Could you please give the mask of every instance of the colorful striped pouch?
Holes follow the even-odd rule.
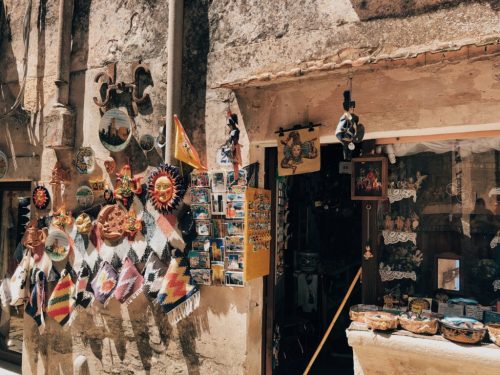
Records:
[[[65,268],[61,273],[61,277],[57,283],[47,303],[47,315],[51,317],[55,320],[63,327],[69,320],[74,306],[74,301],[71,297],[73,293],[74,284],[67,270]]]
[[[87,266],[83,266],[78,275],[77,282],[75,288],[74,301],[75,299],[75,309],[80,310],[86,309],[92,302],[94,298],[91,287],[89,282],[90,276],[90,268]]]
[[[30,298],[27,303],[25,309],[26,313],[32,317],[35,321],[39,329],[40,333],[42,333],[45,327],[44,315],[45,293],[45,289],[46,279],[45,274],[42,270],[37,270],[35,277],[35,282]]]
[[[91,284],[94,294],[95,299],[103,304],[105,304],[112,295],[117,283],[118,275],[114,268],[106,261],[102,261],[100,268],[95,277],[92,281]]]
[[[162,307],[163,311],[167,313],[167,318],[171,324],[175,324],[190,314],[195,309],[199,306],[200,293],[197,287],[191,284],[190,274],[184,258],[171,258],[167,272],[163,278],[163,282],[157,297],[157,301]]]
[[[144,283],[144,279],[142,275],[138,272],[134,264],[128,256],[124,258],[122,269],[119,276],[117,285],[114,294],[115,298],[121,303],[125,303],[129,304],[142,292],[142,288]]]
[[[146,296],[151,300],[156,300],[159,291],[161,287],[163,282],[163,278],[167,271],[167,266],[162,262],[154,251],[151,251],[147,260],[145,264],[144,279],[143,291]]]

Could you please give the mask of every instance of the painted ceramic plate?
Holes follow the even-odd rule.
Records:
[[[91,173],[94,169],[95,165],[95,155],[93,150],[89,147],[81,147],[77,153],[76,152],[74,163],[75,167],[80,174],[87,174]]]
[[[117,152],[124,150],[126,148],[130,141],[132,133],[130,120],[127,114],[118,109],[114,108],[106,112],[101,119],[99,127],[99,138],[104,147],[110,151]]]
[[[1,150],[0,152],[0,179],[3,178],[7,174],[8,170],[8,160],[6,155]]]
[[[50,202],[50,195],[47,189],[43,186],[37,186],[33,191],[33,201],[34,205],[37,209],[42,210],[47,208]]]
[[[47,237],[45,244],[45,250],[51,260],[56,262],[64,260],[68,255],[71,247],[68,235],[62,230],[55,229],[50,231]]]
[[[84,185],[77,189],[76,194],[76,199],[80,207],[84,208],[88,208],[89,207],[93,204],[94,200],[94,195],[92,189],[89,187]]]
[[[155,144],[155,139],[152,135],[148,134],[145,134],[140,137],[139,146],[145,151],[150,151],[154,148]]]

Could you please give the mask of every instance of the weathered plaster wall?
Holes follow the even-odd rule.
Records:
[[[260,372],[260,335],[253,350],[258,360],[247,365],[247,332],[255,327],[249,327],[248,311],[261,311],[262,283],[258,280],[246,288],[202,288],[201,305],[195,313],[174,327],[167,323],[165,316],[142,297],[126,308],[113,301],[103,310],[80,314],[70,330],[62,330],[52,319],[47,319],[46,331],[40,335],[31,318],[25,317],[25,341],[23,353],[23,374],[72,374],[77,368],[72,364],[80,356],[87,357],[90,373],[153,374],[243,374],[248,367],[251,374]],[[92,176],[80,176],[74,171],[71,185],[65,189],[65,201],[68,209],[75,209],[74,191],[90,178],[102,175],[111,183],[115,178],[106,174],[102,161],[110,154],[98,140],[99,110],[92,100],[99,92],[93,77],[109,62],[117,62],[117,77],[119,81],[132,82],[131,67],[134,60],[141,60],[151,68],[152,85],[147,90],[150,96],[150,104],[139,108],[139,115],[135,119],[139,136],[145,133],[158,135],[165,121],[168,1],[154,0],[97,1],[75,0],[71,61],[70,104],[76,115],[75,149],[81,146],[93,146],[98,165]],[[44,147],[44,120],[53,103],[55,89],[58,0],[33,0],[28,70],[24,104],[28,117],[1,121],[0,148],[8,154],[12,165],[7,178],[11,180],[27,179],[44,183],[48,188],[52,168],[58,159],[70,169],[74,150],[52,150]],[[208,43],[208,1],[202,8],[195,2],[186,1],[184,66],[183,107],[181,118],[188,132],[204,157],[205,78]],[[7,10],[2,23],[0,66],[0,80],[3,95],[0,99],[0,109],[4,110],[17,94],[22,76],[22,21],[27,1],[3,0]],[[145,154],[134,139],[126,152],[112,155],[120,166],[129,161],[135,173],[145,176],[148,169],[164,159],[160,148]],[[48,214],[50,209],[38,214]]]

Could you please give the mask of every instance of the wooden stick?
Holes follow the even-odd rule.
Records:
[[[355,286],[361,275],[362,268],[360,267],[351,284],[341,304],[337,310],[336,313],[331,322],[320,343],[315,352],[304,372],[303,375],[307,375],[309,372],[330,333],[346,303],[352,292]]]

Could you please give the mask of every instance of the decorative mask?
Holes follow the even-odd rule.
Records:
[[[124,227],[128,219],[128,215],[126,211],[117,205],[106,205],[100,212],[97,219],[97,226],[99,230],[102,240],[114,241],[118,240],[122,238],[124,234]]]
[[[120,201],[126,206],[128,205],[128,200],[135,194],[141,194],[142,188],[140,182],[140,178],[133,178],[131,173],[131,169],[129,165],[125,165],[117,175],[117,185],[115,191],[115,198]]]
[[[71,226],[73,223],[73,219],[71,215],[71,212],[67,211],[66,210],[64,206],[63,206],[53,213],[52,225],[63,230],[67,226]]]
[[[36,208],[40,210],[46,209],[48,206],[50,202],[50,196],[48,190],[43,186],[39,185],[34,189],[33,194],[33,202]]]
[[[69,183],[70,179],[70,175],[69,171],[63,168],[61,162],[58,161],[54,167],[52,171],[52,176],[50,182],[51,185],[66,185]]]
[[[36,220],[32,220],[27,228],[24,236],[22,241],[22,245],[31,251],[32,255],[36,263],[40,259],[43,254],[43,245],[46,239],[47,235],[47,228],[39,229]]]
[[[130,240],[133,240],[138,231],[142,230],[142,221],[138,219],[137,220],[135,209],[131,208],[128,213],[128,217],[123,227],[124,231],[127,235]]]
[[[75,221],[76,226],[77,228],[77,232],[81,234],[89,234],[92,229],[92,221],[89,215],[85,213],[83,213],[79,215]]]
[[[178,168],[166,164],[162,164],[150,174],[148,182],[148,195],[154,207],[162,213],[169,213],[173,211],[181,201],[185,193],[185,189],[183,184],[183,180],[179,173]]]
[[[91,147],[81,147],[75,156],[73,163],[79,174],[87,174],[91,173],[94,169],[95,165],[95,161],[94,152]]]
[[[106,170],[108,174],[110,174],[114,172],[116,168],[116,164],[115,160],[111,157],[109,157],[104,161],[104,165]]]

